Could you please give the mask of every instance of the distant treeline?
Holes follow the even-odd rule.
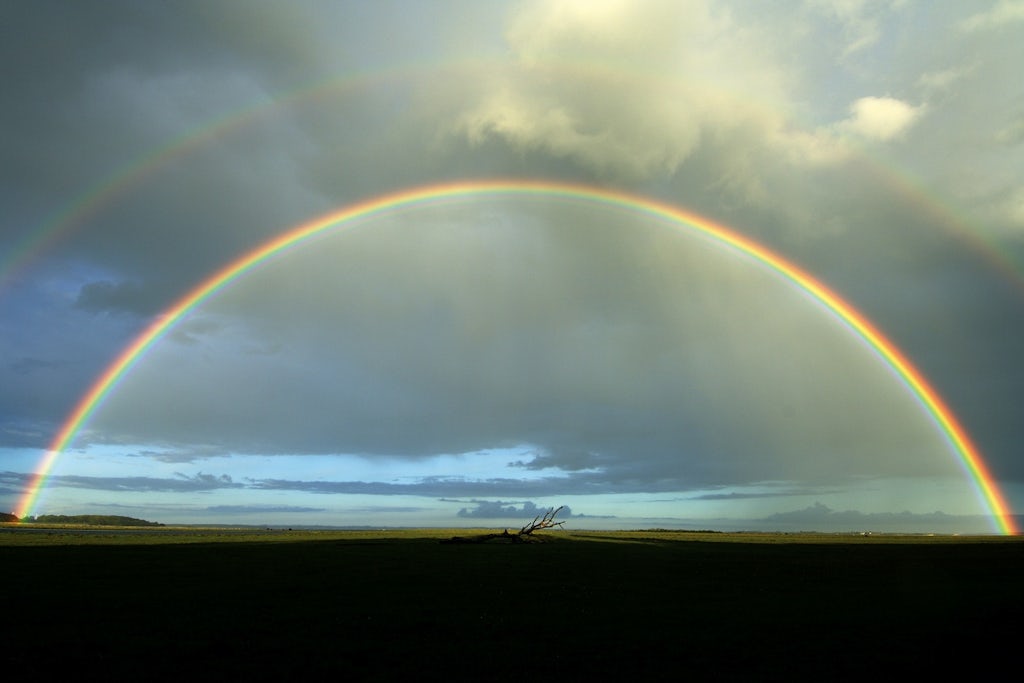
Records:
[[[127,526],[160,527],[165,525],[159,523],[125,516],[109,515],[40,515],[27,517],[20,521],[31,523],[78,525],[111,526]],[[2,520],[7,521],[19,521],[16,516],[4,514]]]

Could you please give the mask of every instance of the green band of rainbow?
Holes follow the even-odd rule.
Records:
[[[872,347],[907,385],[947,437],[986,504],[1001,533],[1015,535],[1018,531],[1006,502],[980,454],[951,410],[906,356],[864,316],[814,277],[752,240],[700,216],[659,201],[609,189],[549,181],[487,180],[455,182],[422,186],[387,194],[348,206],[291,229],[228,264],[187,293],[127,346],[97,379],[63,423],[26,490],[15,514],[22,518],[31,515],[52,468],[62,452],[117,383],[158,339],[195,307],[253,267],[279,253],[333,227],[339,227],[380,213],[440,201],[493,196],[544,196],[585,201],[646,214],[692,230],[751,257],[786,278],[819,301]]]

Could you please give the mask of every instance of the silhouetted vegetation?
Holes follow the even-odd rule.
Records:
[[[125,516],[109,515],[40,515],[35,517],[28,517],[23,521],[44,524],[77,525],[102,526],[156,527],[162,527],[164,524]]]
[[[0,522],[18,522],[19,518],[12,513],[0,513]]]

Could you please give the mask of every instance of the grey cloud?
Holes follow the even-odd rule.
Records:
[[[23,420],[12,420],[5,422],[0,422],[0,437],[6,447],[15,448],[45,448],[51,436],[52,425],[46,422]]]
[[[95,161],[115,159],[124,151],[118,143],[133,144],[132,132],[136,127],[123,125],[124,118],[104,119],[108,112],[93,90],[99,76],[128,66],[150,74],[167,69],[181,69],[210,59],[215,52],[203,49],[202,40],[188,40],[195,32],[186,15],[162,6],[115,1],[88,8],[65,2],[45,2],[34,6],[8,5],[0,41],[6,84],[19,95],[5,102],[3,150],[6,161],[5,170],[17,165],[20,183],[29,180],[73,191],[73,179],[81,179],[81,187],[90,184],[89,174],[96,174]],[[191,42],[191,51],[180,50],[182,43]]]
[[[867,534],[878,533],[901,534],[990,534],[994,532],[991,519],[983,516],[945,514],[941,512],[925,513],[900,512],[896,513],[870,513],[854,510],[835,511],[819,502],[803,509],[787,511],[759,518],[669,519],[649,520],[669,528],[702,529],[729,532],[788,532],[792,533],[809,532]]]
[[[519,493],[534,496],[563,495],[575,489],[562,478],[550,478],[525,481],[514,479],[467,480],[456,476],[425,478],[419,482],[399,484],[389,482],[355,481],[313,481],[270,479],[252,479],[247,482],[248,487],[259,490],[297,491],[324,494],[414,495],[435,498],[463,497],[484,495],[511,496]]]
[[[204,492],[222,489],[233,489],[242,488],[244,484],[233,482],[228,475],[215,475],[198,473],[194,475],[180,474],[174,478],[138,477],[98,477],[75,475],[52,475],[48,477],[47,485],[53,487],[63,487],[104,491],[139,492]]]
[[[175,472],[176,476],[181,480],[202,486],[219,487],[225,486],[229,487],[233,485],[232,477],[227,474],[216,475],[199,472],[193,475],[189,475]]]
[[[2,471],[0,474],[0,494],[15,496],[19,496],[23,494],[25,487],[31,482],[31,475],[23,473],[8,471]]]
[[[533,501],[514,502],[502,501],[472,500],[468,501],[476,507],[471,508],[461,507],[455,516],[466,518],[500,518],[519,517],[528,518],[545,514],[550,508],[537,506]],[[567,519],[573,516],[570,508],[566,505],[558,514],[559,518]]]
[[[819,489],[794,488],[783,490],[778,490],[755,492],[743,492],[709,493],[688,497],[687,500],[737,500],[800,496],[806,496],[810,494],[816,494],[818,495],[836,492]]]
[[[80,290],[75,306],[83,310],[92,312],[115,313],[127,313],[144,316],[151,315],[159,310],[159,306],[154,306],[147,293],[142,286],[134,282],[123,282],[98,281],[85,284]]]
[[[762,521],[777,528],[794,529],[798,527],[808,531],[838,529],[872,531],[886,531],[916,529],[938,533],[947,533],[951,530],[961,528],[965,520],[954,515],[949,515],[938,511],[930,513],[912,513],[907,511],[895,513],[866,513],[855,510],[836,511],[819,502],[803,509],[777,513],[765,517]],[[986,521],[978,519],[975,523],[983,523]]]
[[[197,448],[182,450],[175,450],[163,451],[143,450],[136,453],[127,454],[131,457],[136,457],[154,460],[159,462],[170,463],[190,463],[224,455],[223,451],[213,448]]]
[[[560,451],[557,455],[550,453],[539,454],[528,461],[515,461],[512,466],[525,468],[531,470],[541,470],[551,468],[556,468],[566,471],[575,471],[595,469],[599,469],[607,463],[599,455],[585,451]]]
[[[210,336],[223,331],[224,323],[211,316],[205,317],[191,317],[178,323],[168,333],[169,337],[177,344],[190,345],[198,344]]]

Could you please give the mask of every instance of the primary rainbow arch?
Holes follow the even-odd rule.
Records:
[[[390,193],[352,204],[294,227],[237,258],[197,285],[161,315],[128,345],[96,380],[62,424],[26,488],[15,513],[20,519],[32,514],[53,465],[108,394],[151,346],[194,308],[253,267],[325,231],[386,212],[438,202],[502,196],[544,196],[582,201],[645,214],[694,231],[759,262],[811,295],[865,341],[905,383],[946,436],[989,509],[998,528],[1004,534],[1018,534],[1010,509],[975,445],[943,399],[903,353],[862,314],[813,276],[751,239],[703,217],[667,203],[624,192],[584,185],[550,181],[500,180],[474,180],[425,185]]]

